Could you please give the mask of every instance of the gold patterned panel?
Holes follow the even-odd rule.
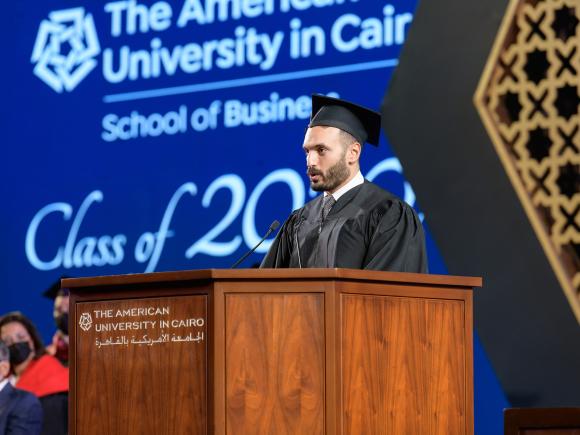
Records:
[[[475,95],[475,104],[500,158],[577,318],[580,323],[580,53],[580,2],[576,0],[511,0]]]

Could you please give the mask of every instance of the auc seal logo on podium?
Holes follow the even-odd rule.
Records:
[[[86,332],[91,329],[92,325],[92,318],[90,314],[91,313],[86,312],[82,313],[79,319],[79,325],[82,330]]]

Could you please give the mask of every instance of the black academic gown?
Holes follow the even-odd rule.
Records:
[[[261,265],[262,268],[297,268],[301,267],[332,268],[346,268],[427,273],[427,260],[423,228],[414,210],[400,199],[370,182],[366,181],[341,196],[331,210],[324,222],[320,222],[323,194],[292,213],[279,232]]]

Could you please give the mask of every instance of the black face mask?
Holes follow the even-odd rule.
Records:
[[[10,362],[12,366],[18,365],[25,361],[28,358],[32,351],[28,342],[24,341],[22,342],[18,342],[13,344],[9,346],[10,358]]]
[[[62,313],[55,317],[55,321],[56,327],[66,335],[68,335],[68,313]]]

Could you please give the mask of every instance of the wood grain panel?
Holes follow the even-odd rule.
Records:
[[[225,374],[226,380],[226,428],[228,434],[243,435],[247,434],[266,435],[306,434],[313,435],[324,433],[324,399],[325,365],[324,294],[265,294],[227,294],[225,298],[226,338]]]
[[[99,434],[158,434],[162,435],[185,434],[207,434],[207,295],[78,303],[75,307],[76,366],[76,395],[77,399],[75,433],[84,435]],[[197,321],[184,324],[179,322],[188,319],[203,319],[203,326]],[[124,330],[106,330],[114,324],[123,326]],[[139,312],[150,308],[158,308],[163,311]],[[102,317],[102,312],[110,310],[111,317]],[[84,314],[84,322],[79,321]]]
[[[466,358],[462,351],[465,345],[464,324],[464,305],[462,301],[452,301],[383,296],[352,295],[342,294],[341,299],[342,333],[341,344],[342,402],[342,434],[448,435],[471,433],[466,424],[466,381]]]

